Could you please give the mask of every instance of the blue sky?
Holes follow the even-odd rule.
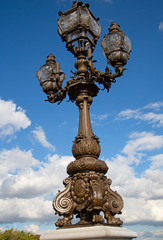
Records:
[[[65,11],[72,7],[72,1],[68,0],[26,0],[0,1],[0,29],[1,33],[0,44],[1,48],[0,61],[0,79],[1,83],[0,92],[0,213],[0,226],[2,230],[13,226],[16,218],[16,228],[42,233],[54,228],[55,216],[51,205],[53,197],[58,189],[63,189],[62,182],[66,175],[66,165],[73,160],[71,150],[72,142],[77,134],[78,122],[78,110],[74,103],[64,101],[59,105],[45,102],[46,96],[42,91],[36,76],[36,71],[44,64],[48,54],[53,52],[68,80],[74,67],[75,59],[71,53],[67,51],[56,30],[59,10]],[[122,216],[124,226],[138,232],[138,239],[163,239],[163,200],[163,168],[163,80],[162,62],[163,54],[163,0],[90,0],[83,3],[90,3],[90,9],[96,17],[100,17],[101,35],[93,55],[97,63],[95,64],[97,69],[104,71],[106,64],[106,60],[102,53],[100,41],[107,32],[111,22],[116,21],[131,40],[132,46],[132,53],[124,75],[113,84],[109,93],[101,91],[94,101],[91,107],[91,116],[94,133],[99,137],[102,151],[100,158],[106,161],[109,167],[107,175],[113,181],[112,188],[121,194],[125,203]]]

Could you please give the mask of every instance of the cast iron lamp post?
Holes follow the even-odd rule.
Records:
[[[97,96],[100,89],[95,83],[102,84],[105,89],[109,91],[111,84],[115,82],[116,77],[120,77],[123,74],[124,66],[127,62],[131,49],[131,44],[129,39],[122,31],[119,25],[114,22],[110,26],[108,35],[107,33],[101,43],[104,54],[107,59],[107,63],[114,67],[115,73],[112,74],[107,66],[105,72],[99,71],[93,66],[92,53],[94,51],[101,29],[97,18],[90,12],[88,3],[84,5],[79,1],[75,1],[71,9],[67,10],[65,13],[59,12],[60,18],[58,21],[58,32],[64,42],[66,42],[66,47],[77,59],[75,66],[77,71],[73,73],[73,77],[67,81],[64,87],[61,86],[65,76],[60,67],[59,63],[55,61],[55,57],[51,54],[47,57],[46,64],[41,67],[37,74],[40,84],[47,95],[47,101],[54,103],[63,101],[67,94],[72,102],[75,101],[79,109],[79,127],[78,134],[73,143],[72,151],[75,161],[71,162],[67,167],[68,178],[64,180],[65,189],[56,195],[53,202],[53,207],[57,215],[64,216],[56,222],[56,226],[61,227],[67,227],[72,225],[71,221],[74,215],[81,220],[76,225],[105,224],[119,226],[123,223],[120,219],[113,216],[116,214],[120,214],[123,207],[123,201],[120,195],[116,192],[112,191],[110,187],[112,181],[105,176],[108,169],[106,163],[99,159],[100,151],[99,138],[93,133],[91,125],[89,110],[93,97]],[[104,217],[99,213],[104,212]]]

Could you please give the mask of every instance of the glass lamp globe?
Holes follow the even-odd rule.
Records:
[[[66,13],[59,12],[60,18],[58,21],[58,29],[57,27],[58,32],[62,39],[62,40],[66,42],[66,46],[70,51],[72,50],[68,48],[70,48],[77,47],[75,48],[83,47],[87,48],[89,47],[94,48],[97,41],[99,37],[101,30],[101,28],[98,22],[98,21],[90,11],[89,8],[89,4],[87,4],[83,5],[83,3],[79,1],[74,1],[72,8],[65,12]]]
[[[123,32],[118,24],[114,22],[112,22],[110,28],[109,27],[109,32],[108,34],[104,36],[104,38],[101,43],[101,44],[103,51],[104,54],[108,61],[106,62],[109,64],[114,67],[119,66],[124,66],[127,62],[129,58],[129,55],[131,51],[131,44],[130,40]]]
[[[55,58],[52,53],[47,56],[46,62],[47,63],[43,65],[37,73],[36,76],[38,77],[41,87],[42,85],[43,91],[47,94],[54,93],[54,94],[58,92],[58,91],[62,85],[63,79],[64,81],[65,76],[61,69],[60,70],[60,66],[58,62],[56,64]]]

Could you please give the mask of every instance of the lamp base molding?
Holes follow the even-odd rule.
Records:
[[[121,240],[132,240],[132,239],[137,237],[137,234],[134,232],[125,228],[119,227],[114,227],[101,225],[97,225],[95,226],[85,227],[67,228],[54,230],[40,237],[40,240],[116,240],[114,239]]]

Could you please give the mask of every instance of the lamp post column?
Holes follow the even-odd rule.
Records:
[[[79,109],[79,125],[78,134],[76,138],[75,139],[72,149],[73,156],[77,159],[80,159],[81,161],[91,159],[98,159],[98,158],[100,154],[100,148],[99,141],[98,137],[93,134],[90,117],[89,109],[92,102],[93,101],[91,96],[89,96],[86,90],[83,90],[79,95],[76,100],[76,103]]]
[[[82,135],[86,135],[84,136],[89,137],[93,135],[93,133],[91,123],[89,111],[89,108],[93,100],[92,101],[92,97],[88,96],[85,92],[81,93],[77,98],[76,103],[79,108],[79,125],[78,136]]]

